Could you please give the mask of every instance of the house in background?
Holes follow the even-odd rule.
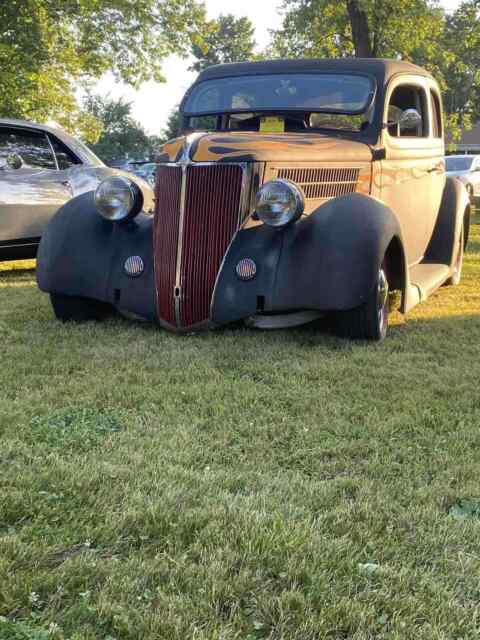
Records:
[[[458,143],[455,143],[455,151],[448,151],[449,154],[480,154],[480,122],[477,122],[472,129],[463,133],[462,137]]]

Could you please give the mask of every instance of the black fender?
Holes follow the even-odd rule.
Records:
[[[360,194],[352,194],[331,200],[297,222],[281,230],[262,225],[240,230],[230,246],[218,276],[212,303],[212,321],[219,324],[235,321],[261,311],[270,313],[309,309],[324,311],[345,310],[357,307],[365,302],[375,283],[379,268],[386,254],[391,250],[394,257],[392,278],[404,294],[408,281],[408,276],[400,226],[396,215],[379,200]],[[243,258],[252,258],[258,267],[255,278],[249,281],[241,281],[236,274],[236,264]]]
[[[465,186],[458,180],[452,177],[447,177],[440,207],[435,227],[425,254],[424,262],[446,264],[453,268],[461,229],[463,223],[465,232],[464,241],[466,246],[468,241],[470,221],[470,201]]]
[[[152,235],[153,217],[140,213],[134,220],[127,223],[111,223],[100,216],[96,210],[92,191],[72,199],[58,211],[48,224],[41,240],[37,255],[37,280],[39,288],[45,292],[90,298],[109,303],[121,310],[126,310],[148,320],[156,320]],[[138,277],[127,276],[124,269],[126,258],[138,255],[143,259],[144,272]]]

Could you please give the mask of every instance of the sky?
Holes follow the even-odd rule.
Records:
[[[172,109],[178,104],[189,86],[195,79],[197,73],[188,71],[191,61],[172,56],[166,59],[163,66],[163,73],[168,82],[162,83],[149,82],[144,84],[136,91],[129,87],[115,81],[113,77],[108,75],[101,79],[95,88],[95,92],[104,95],[108,94],[114,98],[123,97],[132,103],[132,113],[134,118],[141,123],[149,134],[159,134],[166,123],[167,118]],[[216,18],[221,13],[231,13],[238,17],[247,15],[255,26],[255,39],[259,50],[264,48],[270,42],[269,30],[278,28],[281,24],[282,18],[279,8],[282,0],[213,0],[204,0],[207,10],[208,19]],[[460,4],[460,0],[442,0],[447,11],[452,11]]]

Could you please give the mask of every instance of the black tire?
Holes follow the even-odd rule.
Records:
[[[463,223],[462,228],[460,234],[459,242],[457,248],[454,266],[454,269],[451,275],[445,283],[446,286],[456,286],[460,284],[462,272],[463,261],[465,246],[464,234],[465,232]]]
[[[336,314],[335,322],[336,333],[341,336],[352,339],[359,339],[377,341],[381,341],[386,337],[388,326],[389,304],[389,293],[388,282],[385,268],[383,264],[378,273],[375,285],[366,302],[362,305],[351,310],[340,312]]]
[[[75,321],[79,322],[93,320],[102,320],[112,313],[113,309],[111,305],[91,299],[64,295],[51,292],[50,297],[51,302],[56,318],[62,321]]]

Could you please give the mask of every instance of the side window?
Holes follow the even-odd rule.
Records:
[[[49,138],[55,153],[59,169],[64,170],[68,169],[76,165],[81,164],[80,160],[70,151],[68,147],[59,140],[53,136],[49,134]]]
[[[28,168],[57,169],[53,153],[46,135],[41,132],[11,128],[0,128],[0,159],[5,159],[12,154],[16,154],[20,156],[23,162],[23,167]]]
[[[431,91],[432,111],[432,119],[433,117],[432,126],[432,133],[433,137],[438,138],[442,138],[443,133],[442,130],[442,121],[441,112],[440,99],[437,93],[433,90]]]
[[[391,137],[428,137],[428,108],[427,97],[424,89],[414,85],[402,85],[395,88],[391,96],[388,108],[388,131]],[[416,110],[422,119],[418,122],[413,122],[409,121],[405,123],[401,123],[401,116],[408,110]]]

